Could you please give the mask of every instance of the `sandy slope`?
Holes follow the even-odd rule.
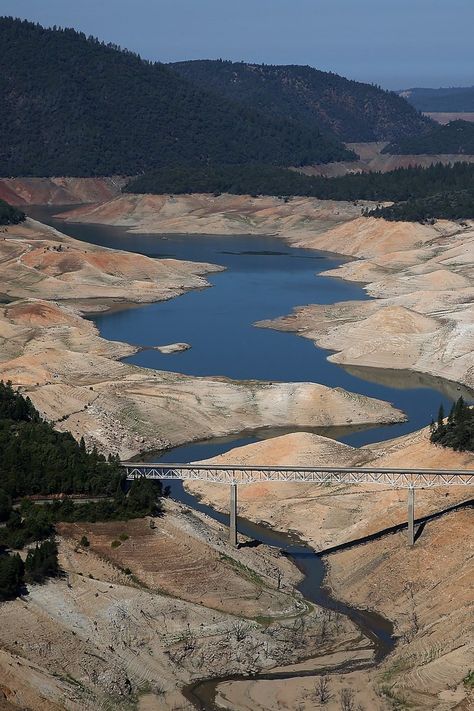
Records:
[[[59,177],[45,178],[36,178],[0,178],[0,199],[4,199],[11,204],[20,206],[41,204],[64,205],[70,205],[80,203],[92,203],[106,201],[118,194],[127,180],[120,177],[86,178]]]

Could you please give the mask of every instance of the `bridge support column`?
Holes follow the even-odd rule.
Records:
[[[229,541],[232,546],[237,546],[237,483],[231,483],[230,488],[230,512],[229,535]]]
[[[415,540],[414,521],[415,495],[415,490],[412,486],[408,490],[407,512],[408,514],[408,533],[407,531],[408,544],[410,547],[414,545]]]

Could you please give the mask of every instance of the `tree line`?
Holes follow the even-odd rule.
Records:
[[[382,153],[395,154],[416,155],[425,154],[429,155],[448,154],[455,154],[474,155],[474,123],[462,120],[454,120],[445,125],[435,125],[429,132],[416,136],[404,136],[391,143],[383,149]]]
[[[321,71],[309,66],[253,64],[220,60],[198,60],[174,63],[168,66],[182,76],[205,90],[211,91],[244,106],[275,117],[282,117],[308,127],[316,126],[326,133],[348,142],[392,141],[402,137],[419,135],[429,130],[434,123],[394,92],[384,90],[378,86],[347,79],[334,73]]]
[[[296,165],[353,159],[355,154],[349,150],[335,137],[328,137],[315,126],[307,126],[288,119],[263,113],[256,107],[241,106],[226,98],[194,85],[164,64],[143,61],[138,55],[98,41],[71,29],[48,29],[27,21],[5,17],[0,19],[0,176],[68,176],[135,175],[160,165],[172,165],[178,162],[226,162],[231,164],[257,162],[286,165]]]
[[[311,197],[328,200],[394,202],[394,206],[365,209],[364,214],[389,219],[420,221],[439,218],[458,219],[473,217],[474,164],[464,163],[445,165],[440,163],[426,168],[416,167],[400,168],[386,173],[374,172],[352,174],[331,178],[305,175],[296,171],[274,166],[262,165],[181,165],[157,169],[129,182],[124,191],[134,193],[176,194],[209,193],[216,195],[223,193],[278,196],[285,198],[296,196]]]

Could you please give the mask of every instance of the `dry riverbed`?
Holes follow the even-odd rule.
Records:
[[[30,588],[28,596],[0,606],[0,698],[27,711],[82,711],[93,708],[126,711],[138,708],[157,709],[190,708],[179,690],[191,681],[216,674],[244,674],[297,660],[320,648],[328,652],[328,632],[334,633],[341,646],[358,636],[350,622],[311,607],[293,589],[300,575],[286,559],[266,547],[235,549],[227,546],[227,531],[211,520],[168,501],[165,516],[154,520],[152,529],[147,520],[90,524],[63,524],[59,526],[60,562],[66,578]],[[80,544],[84,534],[90,543],[86,548]]]

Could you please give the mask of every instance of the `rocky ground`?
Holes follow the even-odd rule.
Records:
[[[28,596],[0,606],[0,697],[17,709],[28,711],[71,711],[147,709],[153,711],[190,708],[180,692],[183,685],[207,675],[241,673],[268,668],[307,656],[315,649],[330,653],[329,631],[341,646],[358,637],[352,625],[343,619],[312,608],[293,590],[299,573],[282,557],[266,547],[234,549],[226,545],[227,532],[206,517],[169,502],[165,516],[154,520],[152,529],[148,520],[94,524],[64,524],[59,527],[60,563],[66,578],[30,588]],[[85,534],[90,544],[86,548],[79,542]]]

